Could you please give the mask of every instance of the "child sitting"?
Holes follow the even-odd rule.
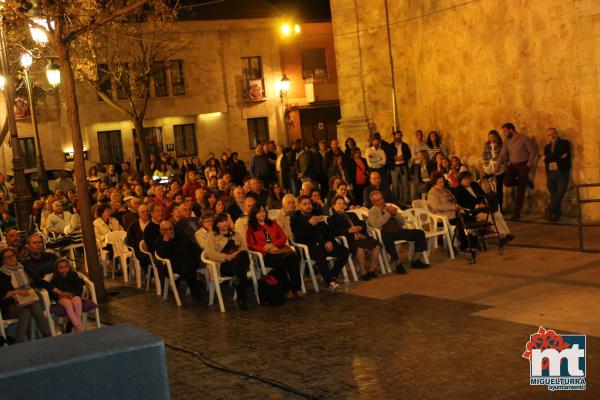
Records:
[[[75,332],[82,330],[81,322],[82,310],[82,301],[81,297],[83,290],[84,282],[75,271],[72,271],[69,261],[63,257],[55,262],[55,271],[51,281],[54,286],[61,291],[67,294],[61,297],[57,302],[64,307],[69,318],[73,326]]]

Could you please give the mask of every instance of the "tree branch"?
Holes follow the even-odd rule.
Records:
[[[117,19],[128,14],[146,4],[150,0],[137,0],[129,5],[117,10],[113,12],[109,15],[105,15],[98,18],[94,18],[90,23],[79,28],[69,33],[64,39],[64,43],[68,45],[79,36]]]

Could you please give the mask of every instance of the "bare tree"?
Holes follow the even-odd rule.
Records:
[[[79,61],[75,64],[81,68],[76,71],[80,77],[92,85],[101,99],[131,121],[135,127],[134,140],[138,145],[141,158],[141,170],[146,174],[151,174],[149,166],[149,151],[144,128],[144,120],[150,99],[153,77],[168,70],[170,66],[168,60],[188,45],[187,35],[177,31],[173,11],[164,5],[140,18],[133,18],[108,24],[95,32],[96,39],[78,53]],[[113,84],[117,94],[114,98]]]

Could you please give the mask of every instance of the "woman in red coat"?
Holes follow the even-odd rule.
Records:
[[[271,221],[268,217],[264,206],[257,203],[252,208],[248,216],[247,244],[249,249],[262,254],[266,267],[272,269],[272,273],[287,293],[288,299],[297,298],[303,298],[304,294],[301,290],[301,278],[300,273],[299,260],[294,250],[287,243],[287,239],[282,229],[275,221]]]

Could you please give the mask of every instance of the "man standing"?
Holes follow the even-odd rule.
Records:
[[[53,189],[54,192],[61,190],[66,193],[70,190],[76,191],[76,187],[72,179],[68,177],[67,171],[63,170],[58,171],[59,177],[55,182],[54,180]]]
[[[386,182],[386,163],[387,161],[385,152],[381,146],[381,139],[376,136],[371,141],[372,145],[367,148],[365,155],[366,155],[367,163],[371,172],[378,172],[383,182]]]
[[[558,131],[554,128],[548,128],[547,133],[550,142],[544,147],[544,161],[546,169],[547,179],[547,187],[550,194],[549,217],[550,221],[555,222],[560,220],[562,199],[567,189],[570,177],[571,163],[571,143],[567,140],[559,138]]]
[[[252,156],[250,164],[250,172],[252,177],[260,179],[266,183],[270,182],[270,164],[268,159],[263,150],[263,146],[259,144],[255,150],[255,154]]]
[[[504,124],[501,128],[506,139],[503,147],[498,157],[498,161],[495,167],[495,173],[508,157],[507,168],[504,179],[504,185],[510,187],[517,186],[517,197],[512,217],[512,219],[519,219],[524,201],[526,187],[529,185],[533,189],[533,184],[529,179],[529,173],[534,161],[536,157],[535,149],[532,143],[524,136],[517,132],[514,125],[510,122]]]
[[[410,201],[409,173],[408,166],[409,161],[411,158],[411,152],[408,145],[402,141],[403,133],[398,130],[394,132],[394,141],[387,147],[386,154],[387,165],[391,175],[392,190],[394,194],[402,203],[406,203]]]

